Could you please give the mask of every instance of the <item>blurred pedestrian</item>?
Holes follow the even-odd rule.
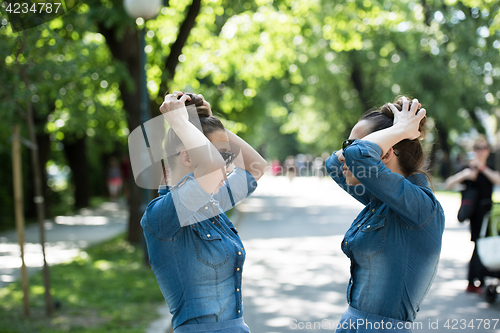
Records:
[[[291,182],[295,176],[297,172],[296,170],[295,157],[291,155],[287,157],[284,163],[284,168],[285,172],[288,177]]]
[[[458,216],[460,223],[469,218],[470,223],[471,241],[475,242],[472,256],[469,263],[467,292],[471,292],[482,293],[485,277],[489,272],[482,264],[478,255],[477,250],[476,242],[479,237],[480,230],[483,222],[484,216],[491,210],[493,189],[494,184],[500,184],[500,173],[494,170],[494,164],[488,161],[490,153],[490,146],[485,135],[481,135],[474,141],[472,157],[467,167],[446,180],[446,188],[450,189],[458,184],[462,184],[466,187],[462,191],[462,204]]]
[[[273,159],[271,162],[271,173],[273,176],[277,176],[281,175],[282,171],[282,167],[280,161],[277,159]]]
[[[328,174],[346,191],[366,206],[349,228],[342,242],[342,250],[351,260],[351,276],[347,291],[348,310],[343,314],[336,332],[410,332],[405,324],[414,321],[418,310],[435,277],[441,249],[442,234],[444,230],[444,213],[428,184],[428,175],[423,171],[424,155],[420,139],[424,135],[425,113],[416,99],[411,102],[404,97],[393,104],[389,103],[376,110],[365,113],[352,130],[348,140],[344,141],[342,148],[326,160]]]
[[[114,202],[116,201],[122,187],[123,182],[121,170],[118,161],[115,157],[111,157],[109,161],[108,173],[107,182],[110,198]]]
[[[146,241],[150,263],[160,288],[170,308],[174,333],[193,332],[223,332],[246,333],[250,332],[243,319],[243,309],[241,292],[243,263],[246,254],[237,230],[224,213],[255,191],[258,179],[264,174],[267,163],[253,148],[240,138],[225,128],[219,119],[213,116],[209,104],[199,95],[175,92],[166,96],[160,110],[171,127],[167,133],[166,152],[172,186],[160,186],[159,197],[150,202],[141,221]],[[228,176],[226,172],[234,166],[234,170]],[[189,113],[186,106],[197,111]]]
[[[316,157],[314,160],[313,165],[314,175],[318,177],[318,178],[322,178],[325,175],[324,170],[324,162],[323,158],[319,157]]]
[[[131,169],[130,160],[129,156],[126,154],[122,156],[122,159],[120,165],[120,169],[122,177],[123,183],[123,193],[126,199],[127,204],[128,202],[130,197],[131,175]]]
[[[306,156],[303,154],[298,154],[295,159],[295,162],[297,170],[296,176],[306,176],[307,174]]]

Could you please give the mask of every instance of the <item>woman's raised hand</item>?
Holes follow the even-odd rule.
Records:
[[[411,108],[409,109],[410,100],[406,97],[402,97],[403,103],[402,109],[400,112],[392,103],[388,103],[390,108],[394,114],[394,120],[393,127],[398,127],[404,131],[406,138],[412,140],[417,139],[420,135],[419,129],[421,120],[426,116],[426,110],[422,108],[423,109],[418,110],[420,104],[417,99],[413,99],[411,103]]]
[[[188,120],[189,116],[187,110],[185,106],[185,102],[191,99],[189,95],[185,95],[181,92],[176,91],[172,94],[166,95],[164,101],[160,107],[160,112],[166,116],[172,120],[179,119]],[[182,96],[179,98],[178,100],[178,96]],[[166,120],[170,122],[169,119]]]

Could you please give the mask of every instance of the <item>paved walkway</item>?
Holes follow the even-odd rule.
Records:
[[[302,329],[309,332],[333,331],[336,324],[347,307],[345,296],[350,263],[339,247],[344,233],[363,206],[339,189],[334,182],[328,179],[306,178],[295,178],[291,183],[284,177],[263,179],[255,193],[238,207],[244,214],[238,229],[248,252],[243,275],[244,317],[253,333],[296,332],[309,323],[313,329]],[[487,304],[480,295],[465,293],[467,264],[472,252],[472,244],[469,240],[468,225],[459,223],[455,217],[460,203],[457,197],[444,195],[438,197],[446,213],[446,229],[444,234],[441,260],[437,277],[417,317],[420,327],[415,326],[413,332],[449,332],[456,320],[455,329],[464,332],[500,332],[500,322],[492,329],[478,328],[481,319],[500,319],[500,300],[492,305]],[[461,319],[475,326],[460,330]],[[450,330],[444,326],[449,319]]]
[[[45,221],[46,235],[46,252],[47,262],[52,265],[69,261],[79,254],[80,250],[112,238],[126,230],[128,217],[128,212],[122,207],[116,203],[105,203],[97,209],[82,209],[78,214],[71,216],[59,216],[54,219]],[[0,288],[11,282],[20,278],[21,259],[16,230],[0,233]],[[39,227],[36,223],[25,228],[25,261],[28,268],[28,273],[31,274],[41,269],[43,264],[39,234]]]
[[[260,181],[257,191],[239,206],[238,229],[247,250],[247,258],[244,270],[243,289],[245,319],[253,333],[296,332],[302,325],[322,323],[324,328],[302,329],[309,332],[335,331],[327,326],[335,325],[346,308],[345,292],[349,274],[349,261],[339,248],[345,231],[363,206],[344,193],[330,179],[296,178],[290,183],[286,177],[265,177]],[[455,319],[474,324],[474,330],[469,326],[461,332],[500,332],[500,323],[493,329],[478,328],[479,319],[500,319],[500,300],[490,306],[478,295],[465,293],[467,265],[472,249],[467,225],[458,223],[456,216],[460,201],[455,197],[439,196],[447,217],[441,258],[438,275],[417,317],[417,322],[422,323],[422,329],[416,328],[413,332],[446,332],[451,330]],[[117,204],[107,203],[97,210],[82,210],[78,216],[59,217],[47,224],[47,255],[50,265],[67,261],[78,255],[81,248],[112,238],[126,229],[127,213]],[[20,258],[16,232],[0,233],[0,288],[19,277]],[[42,262],[38,240],[38,226],[27,227],[26,259],[30,273],[40,269]],[[167,306],[159,308],[162,317],[151,324],[147,333],[164,333],[169,330],[170,314]],[[450,330],[444,326],[449,319]],[[461,328],[458,320],[455,328]]]

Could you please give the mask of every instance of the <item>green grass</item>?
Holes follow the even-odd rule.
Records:
[[[122,236],[88,249],[70,263],[57,265],[50,268],[53,301],[59,301],[62,308],[55,310],[51,318],[45,318],[43,279],[41,273],[37,273],[30,278],[30,295],[31,317],[27,319],[22,314],[22,292],[19,281],[0,289],[0,333],[31,333],[88,332],[99,333],[109,332],[132,333],[143,333],[151,321],[159,317],[156,309],[165,302],[152,271],[142,265],[142,250],[127,243]]]

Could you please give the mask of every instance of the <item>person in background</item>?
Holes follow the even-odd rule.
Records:
[[[128,204],[130,196],[131,176],[131,170],[130,159],[128,155],[124,154],[121,161],[120,165],[120,169],[123,181],[123,193],[126,199],[127,204]]]
[[[462,202],[469,206],[469,211],[466,215],[470,222],[471,241],[474,242],[474,248],[472,256],[469,263],[467,292],[483,293],[484,277],[488,274],[488,270],[483,266],[478,255],[476,243],[479,235],[484,216],[491,210],[492,203],[493,185],[500,185],[500,173],[494,170],[494,165],[487,160],[490,154],[490,146],[487,139],[484,135],[480,135],[474,142],[473,149],[474,157],[464,169],[447,179],[445,184],[447,189],[452,189],[455,185],[462,184],[466,186],[463,192],[464,196],[468,191],[473,191],[473,195],[467,199],[470,202]]]
[[[109,161],[108,175],[107,180],[108,187],[110,198],[114,202],[116,202],[123,183],[122,175],[118,161],[115,157],[111,157]]]
[[[282,171],[282,167],[280,161],[277,159],[273,159],[271,162],[271,173],[273,176],[277,176],[281,175]]]
[[[389,103],[376,110],[365,113],[352,130],[348,140],[344,141],[342,149],[332,154],[326,161],[326,170],[336,183],[365,206],[346,233],[341,244],[342,251],[351,259],[351,276],[347,289],[348,310],[341,317],[336,333],[369,332],[411,332],[405,324],[414,321],[422,301],[429,290],[436,274],[440,255],[445,221],[443,210],[428,184],[429,179],[423,168],[425,158],[420,138],[424,136],[425,110],[420,108],[419,100],[410,101],[404,97],[393,104]]]
[[[295,157],[291,155],[287,157],[283,165],[285,173],[288,177],[291,182],[295,176],[297,173],[296,168]]]

